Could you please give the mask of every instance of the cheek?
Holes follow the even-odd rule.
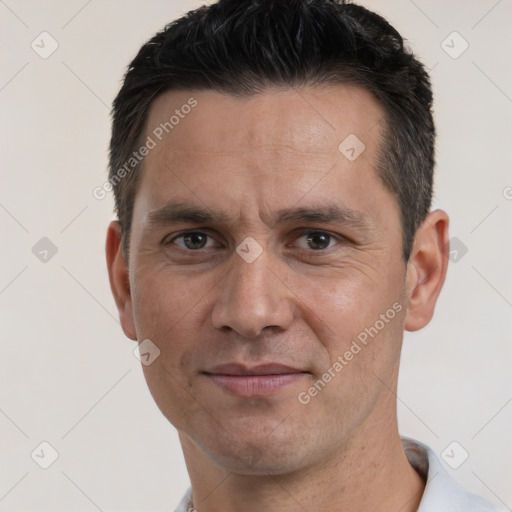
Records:
[[[344,275],[338,274],[322,280],[312,279],[306,287],[304,283],[298,283],[294,290],[294,294],[300,298],[304,315],[309,323],[327,334],[327,338],[331,338],[333,342],[350,339],[366,328],[373,324],[391,307],[393,303],[401,301],[402,289],[398,276],[394,278],[384,274],[376,274],[372,275],[350,271]]]
[[[202,330],[206,324],[209,293],[212,291],[212,283],[204,277],[181,277],[174,272],[172,274],[164,269],[150,274],[139,272],[139,281],[133,291],[134,314],[139,341],[149,339],[158,347],[160,354],[153,364],[143,367],[148,386],[160,407],[167,410],[165,414],[176,407],[171,404],[164,405],[170,396],[174,396],[175,404],[187,399],[186,392],[190,392],[194,358],[193,354],[203,346],[208,334]]]
[[[383,276],[381,282],[357,278],[351,279],[347,278],[323,287],[310,286],[303,312],[306,321],[325,350],[325,357],[319,362],[315,377],[303,391],[301,398],[313,417],[323,417],[325,411],[329,411],[329,424],[335,433],[354,428],[370,413],[382,393],[387,393],[396,377],[400,352],[405,308],[401,301],[401,288]]]
[[[382,386],[382,381],[390,383],[394,377],[399,357],[402,337],[405,308],[402,299],[403,288],[400,284],[404,277],[381,274],[379,278],[370,279],[368,275],[354,273],[352,277],[346,275],[323,286],[313,285],[308,288],[307,295],[303,290],[304,304],[302,314],[322,346],[324,357],[318,359],[317,376],[327,381],[329,390],[318,401],[318,405],[327,406],[342,402],[365,408],[360,397],[370,400],[377,395]]]
[[[207,297],[214,283],[211,279],[207,279],[203,276],[181,276],[175,271],[163,268],[156,268],[149,271],[143,267],[137,273],[137,279],[132,289],[133,309],[138,332],[148,337],[165,334],[172,335],[173,331],[179,327],[201,304]]]
[[[191,386],[192,362],[197,359],[196,348],[197,341],[201,338],[201,323],[205,313],[204,306],[211,286],[204,282],[204,278],[184,278],[161,269],[157,271],[145,272],[141,269],[137,274],[138,280],[132,288],[134,314],[139,341],[149,339],[158,347],[159,355],[151,364],[142,366],[147,385],[157,405],[165,417],[177,428],[187,425],[188,420],[201,412],[197,410],[198,404],[194,399],[195,389]]]

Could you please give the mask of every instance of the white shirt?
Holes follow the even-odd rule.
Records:
[[[402,443],[409,462],[426,481],[426,486],[417,512],[499,512],[496,508],[484,499],[465,490],[451,478],[433,451],[425,445],[414,440],[402,437]],[[174,512],[199,512],[193,508],[191,499],[193,490],[189,488]]]

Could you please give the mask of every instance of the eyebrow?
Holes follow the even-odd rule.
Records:
[[[356,229],[369,229],[374,225],[369,216],[365,213],[336,204],[318,205],[320,206],[298,207],[293,207],[279,210],[269,216],[266,220],[262,219],[267,225],[275,225],[289,223],[314,223],[337,224]],[[169,202],[158,209],[148,214],[148,226],[154,227],[179,223],[204,224],[220,224],[231,225],[235,222],[232,217],[220,209],[200,207],[189,203],[181,202]]]

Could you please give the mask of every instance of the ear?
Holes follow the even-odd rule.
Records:
[[[448,229],[449,219],[446,213],[440,209],[429,213],[416,234],[410,258],[407,265],[407,279],[406,284],[409,297],[405,322],[405,329],[409,331],[415,331],[424,327],[432,318],[436,302],[445,280],[448,265],[449,247]]]
[[[130,290],[128,266],[122,253],[121,238],[121,227],[118,221],[112,221],[108,227],[106,243],[106,256],[111,289],[117,306],[122,327],[124,332],[127,337],[133,340],[137,340],[135,325],[133,316],[132,301]]]

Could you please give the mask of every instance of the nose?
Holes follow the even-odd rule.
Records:
[[[266,329],[286,330],[292,323],[294,314],[293,301],[293,294],[286,284],[269,265],[269,255],[265,250],[256,260],[249,263],[245,261],[237,254],[233,255],[234,262],[230,270],[219,285],[221,290],[212,312],[212,321],[215,328],[219,329],[236,331],[240,336],[251,339],[258,337]]]

